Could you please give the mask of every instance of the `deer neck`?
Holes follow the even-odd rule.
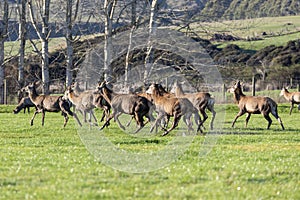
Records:
[[[81,98],[77,95],[76,96],[75,92],[70,92],[68,95],[69,100],[74,104],[75,104],[75,105],[79,103]]]
[[[29,97],[33,103],[34,102],[35,102],[38,96],[39,96],[36,91],[35,87],[33,87],[32,91],[29,91]]]
[[[109,89],[103,88],[104,91],[103,94],[102,93],[104,99],[111,105],[111,103],[114,97],[118,95],[117,94],[113,92],[108,90]]]
[[[156,90],[155,89],[151,95],[152,98],[154,102],[158,102],[159,98],[163,98],[162,94],[161,96],[160,93]]]
[[[236,103],[239,103],[241,99],[245,97],[247,95],[243,94],[243,93],[240,88],[236,88],[238,89],[234,92],[234,99]]]
[[[179,87],[176,87],[175,91],[175,95],[178,96],[183,96],[184,94],[183,90],[182,90],[181,86],[177,86]]]
[[[283,95],[287,100],[292,100],[293,93],[288,92],[290,91],[284,90]]]

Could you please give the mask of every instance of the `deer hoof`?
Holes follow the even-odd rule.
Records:
[[[164,136],[168,134],[170,132],[166,131],[161,135]]]

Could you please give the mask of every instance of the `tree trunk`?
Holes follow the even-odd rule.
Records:
[[[118,0],[105,0],[104,4],[105,14],[105,34],[104,53],[104,80],[109,81],[113,80],[112,79],[111,71],[110,66],[112,58],[112,25],[114,10],[114,6],[116,5],[117,1]]]
[[[4,102],[4,77],[5,79],[4,72],[4,63],[3,65],[4,61],[4,40],[2,39],[0,39],[0,104],[3,104]]]
[[[72,7],[73,1],[71,0],[67,0],[67,4],[66,21],[66,35],[67,53],[67,57],[66,76],[66,86],[70,86],[72,84],[72,80],[73,72],[72,74],[73,58],[73,42],[72,31]]]
[[[50,78],[49,75],[49,51],[48,46],[49,22],[50,3],[50,0],[46,0],[44,1],[43,10],[43,18],[42,31],[44,38],[43,36],[42,45],[42,58],[43,56],[42,63],[42,72],[43,90],[44,94],[49,94]]]
[[[20,44],[19,53],[18,72],[18,81],[20,88],[24,87],[24,60],[25,54],[26,36],[26,6],[27,0],[23,0],[21,3],[21,7],[19,15],[19,36]]]
[[[132,36],[135,29],[135,27],[134,25],[131,29],[129,36],[129,42],[126,56],[125,65],[125,87],[128,88],[127,86],[129,85],[129,78],[130,74],[129,73],[131,69],[130,57],[130,53],[132,46]]]
[[[133,0],[132,2],[131,9],[131,26],[136,26],[137,24],[137,0]]]
[[[50,81],[49,74],[49,66],[48,45],[48,40],[43,40],[42,43],[42,73],[43,89],[43,93],[45,94],[49,94],[49,79]]]
[[[145,85],[146,84],[151,73],[152,66],[153,62],[153,54],[152,37],[155,33],[156,29],[156,23],[157,7],[157,0],[153,0],[151,5],[151,9],[149,25],[149,35],[148,40],[147,53],[145,59],[145,65],[144,80],[143,80]]]
[[[49,52],[48,48],[49,32],[49,18],[50,4],[50,0],[44,0],[43,3],[41,10],[36,11],[41,14],[42,22],[42,30],[38,29],[38,24],[35,18],[34,11],[31,0],[28,3],[30,13],[31,21],[33,25],[42,44],[42,53],[41,51],[42,59],[42,72],[43,92],[45,94],[49,94],[49,86],[50,82],[49,69]]]
[[[8,29],[9,9],[8,1],[6,0],[4,0],[3,9],[3,17],[1,21],[0,19],[0,104],[3,104],[4,102],[4,92],[5,94],[4,87],[4,81],[5,77],[4,70],[4,43],[7,38]],[[1,5],[0,3],[0,7],[1,9]]]

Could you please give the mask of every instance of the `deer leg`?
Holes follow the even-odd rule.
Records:
[[[87,122],[86,115],[87,114],[85,110],[83,110],[83,115],[85,124]]]
[[[90,119],[92,116],[95,122],[95,125],[98,126],[97,118],[96,117],[93,110],[91,110],[90,113]]]
[[[114,119],[117,123],[120,128],[124,130],[125,130],[125,128],[121,123],[118,118],[122,113],[121,112],[117,112],[119,113],[115,114]]]
[[[63,127],[65,127],[67,123],[69,118],[67,114],[68,113],[62,112],[62,114],[64,118],[64,123]]]
[[[293,107],[294,107],[294,103],[292,101],[291,103],[290,110],[289,114],[291,115]]]
[[[234,125],[237,119],[241,116],[245,114],[246,112],[242,110],[240,110],[238,114],[236,116],[232,123],[232,128],[234,128]]]
[[[215,119],[216,113],[213,107],[208,107],[208,110],[212,113],[212,117],[210,125],[211,130],[213,130],[213,124]]]
[[[250,119],[251,115],[251,113],[247,113],[247,116],[245,122],[245,129],[247,127],[249,119]]]
[[[107,117],[105,109],[103,109],[102,117],[101,118],[100,122],[104,121],[104,118]]]
[[[166,135],[175,128],[177,127],[179,122],[181,118],[181,114],[177,113],[175,113],[174,116],[174,120],[172,125],[167,131],[166,130],[162,136],[165,136]]]
[[[269,129],[272,123],[272,120],[268,114],[264,113],[263,114],[264,118],[268,121],[268,124],[267,129]]]
[[[136,133],[140,131],[144,126],[143,119],[143,117],[140,113],[136,112],[135,113],[135,117],[138,123],[138,129],[134,132]]]
[[[278,115],[277,111],[275,112],[271,112],[272,115],[277,119],[280,124],[282,128],[282,130],[285,130],[284,126],[281,119]]]
[[[104,124],[100,129],[101,131],[106,125],[107,127],[109,123],[112,118],[114,118],[114,113],[112,113],[107,119],[105,123]]]
[[[193,131],[193,126],[192,128],[193,124],[191,118],[192,117],[192,113],[188,112],[190,113],[186,113],[183,117],[183,119],[185,123],[188,128],[189,133],[191,131]]]
[[[282,128],[282,130],[285,130],[284,126],[280,117],[277,118],[277,119],[280,124]]]
[[[200,110],[200,114],[201,113],[203,117],[203,121],[201,121],[200,126],[202,126],[208,117],[204,109],[201,108]]]
[[[198,112],[198,109],[195,113],[194,111],[194,120],[197,126],[197,132],[201,131],[200,132],[202,133],[203,132],[201,128],[201,124],[203,124],[201,120],[201,118]]]
[[[156,119],[153,125],[151,126],[150,131],[151,133],[153,131],[154,127],[157,127],[158,125],[159,122],[160,124],[162,117],[163,119],[164,115],[163,113],[159,113],[159,114]],[[157,132],[157,129],[156,130]]]
[[[73,118],[75,118],[75,119],[81,128],[82,125],[76,113],[73,113]]]
[[[168,126],[170,120],[170,116],[168,115],[166,115],[163,119],[162,117],[161,124],[163,124],[161,127],[164,129],[166,129]]]
[[[42,126],[44,126],[44,124],[45,112],[46,111],[42,110]]]
[[[134,118],[134,117],[133,115],[126,125],[126,127],[129,127],[131,123]]]
[[[110,108],[105,106],[104,108],[105,118],[107,119],[109,117],[110,113]],[[104,121],[104,116],[102,116],[102,121]],[[108,126],[111,124],[109,123],[106,125]]]
[[[38,112],[40,111],[36,110],[33,116],[33,118],[32,116],[30,123],[32,127],[33,123],[33,122],[37,113],[40,113]]]

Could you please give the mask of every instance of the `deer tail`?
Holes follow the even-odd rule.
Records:
[[[280,117],[278,115],[277,103],[271,99],[269,99],[269,103],[268,103],[270,106],[271,112],[275,118],[276,118]]]

